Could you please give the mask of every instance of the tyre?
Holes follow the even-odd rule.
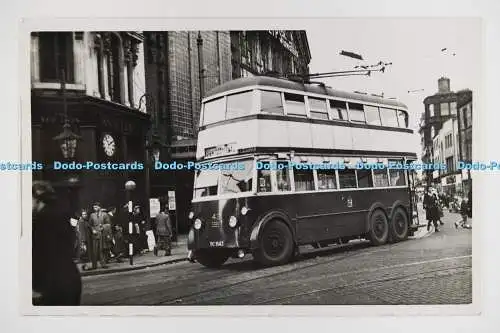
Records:
[[[409,223],[407,215],[405,210],[401,207],[397,207],[392,214],[390,225],[390,236],[393,241],[396,242],[402,241],[407,239],[409,234]]]
[[[378,209],[373,211],[369,219],[369,227],[368,238],[372,243],[372,244],[377,246],[385,244],[388,240],[389,236],[389,225],[387,217],[383,210]]]
[[[223,251],[211,250],[204,249],[195,251],[194,256],[195,254],[195,260],[205,267],[212,268],[219,268],[229,259],[229,254]]]
[[[266,225],[259,239],[259,248],[254,253],[254,259],[259,263],[265,266],[272,266],[284,264],[290,260],[294,251],[294,245],[292,233],[286,224],[279,220],[271,220]]]

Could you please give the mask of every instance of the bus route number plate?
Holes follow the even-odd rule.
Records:
[[[210,241],[209,243],[210,247],[223,247],[224,245],[224,241]]]

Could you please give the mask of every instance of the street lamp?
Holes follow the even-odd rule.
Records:
[[[136,188],[136,184],[134,181],[130,180],[125,183],[126,197],[128,210],[129,222],[129,234],[129,243],[128,241],[129,247],[129,259],[130,265],[133,265],[133,227],[134,229],[133,221],[133,217],[132,213],[133,209],[133,204],[131,198],[131,192]]]
[[[81,137],[71,131],[71,126],[68,117],[67,109],[66,92],[66,85],[65,72],[63,68],[61,71],[62,76],[61,83],[61,92],[63,99],[63,106],[64,112],[65,122],[63,126],[63,132],[53,138],[54,141],[58,142],[61,149],[62,154],[65,159],[70,159],[74,158],[76,152],[77,144]]]

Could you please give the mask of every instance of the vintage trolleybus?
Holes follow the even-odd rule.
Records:
[[[402,168],[386,168],[393,162],[408,164],[416,159],[416,153],[410,150],[413,131],[408,128],[409,119],[406,106],[398,102],[363,94],[336,91],[320,84],[305,84],[283,79],[260,76],[231,81],[213,89],[203,101],[197,147],[197,162],[191,211],[189,215],[192,225],[188,238],[189,258],[208,267],[219,267],[230,257],[242,257],[251,253],[255,260],[265,265],[278,265],[288,262],[297,252],[298,246],[307,244],[322,246],[336,242],[346,242],[355,238],[366,238],[376,245],[405,240],[417,227],[413,224],[409,173]],[[360,169],[360,163],[387,167]]]

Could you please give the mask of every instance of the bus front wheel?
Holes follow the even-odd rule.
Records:
[[[368,237],[370,241],[371,241],[373,245],[381,245],[385,244],[388,240],[389,236],[389,225],[387,217],[383,210],[378,209],[373,211],[369,218],[370,228],[368,233]]]
[[[396,242],[402,241],[407,239],[409,234],[409,229],[408,218],[405,210],[398,206],[393,213],[390,223],[391,238]]]
[[[292,233],[286,224],[279,220],[272,220],[267,223],[260,238],[259,247],[254,253],[254,259],[261,264],[265,266],[271,266],[284,264],[290,260],[294,251],[294,246]]]
[[[206,267],[211,268],[219,268],[228,260],[229,254],[222,251],[212,250],[202,249],[204,250],[197,250],[195,253],[195,258],[197,262]]]

